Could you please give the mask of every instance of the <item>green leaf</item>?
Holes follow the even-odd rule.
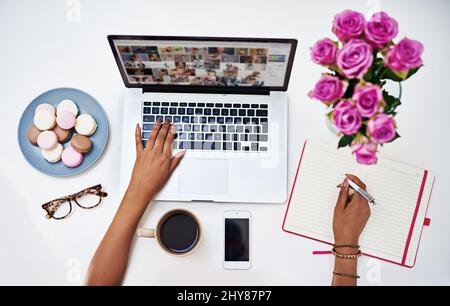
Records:
[[[351,144],[355,137],[355,135],[344,135],[340,140],[338,144],[338,149],[344,147],[349,146]]]
[[[381,77],[385,72],[386,68],[382,62],[377,68],[375,72],[374,78],[375,76],[376,83],[380,83],[381,81]]]
[[[408,79],[418,72],[422,66],[418,67],[413,69],[411,69],[407,72],[395,72],[391,69],[387,67],[386,66],[386,71],[384,72],[383,77],[385,79],[389,79],[397,82],[401,82],[406,80]]]
[[[358,134],[354,137],[356,138],[362,136],[360,135],[365,135],[365,132],[367,128],[367,123],[364,121],[366,120],[364,120],[359,130],[358,129]]]
[[[346,99],[352,98],[355,87],[359,84],[360,80],[358,79],[353,79],[349,81],[349,84],[343,98]]]
[[[400,81],[401,79],[396,76],[392,71],[387,71],[390,70],[390,69],[384,65],[384,59],[382,58],[375,58],[374,62],[368,71],[363,77],[366,82],[368,82],[382,86],[384,85],[386,79],[395,79],[396,81]]]
[[[423,65],[422,66],[409,70],[408,74],[406,78],[407,79],[408,79],[418,72]]]
[[[384,66],[382,60],[377,58],[369,69],[367,73],[364,75],[363,79],[367,82],[378,84],[380,83],[380,74],[381,76],[383,69],[384,71]]]
[[[372,82],[374,78],[374,70],[377,68],[373,66],[372,66],[363,77],[363,79],[367,82],[373,83]]]
[[[386,91],[383,91],[383,98],[386,103],[386,106],[384,112],[387,114],[391,115],[395,115],[396,114],[395,111],[397,107],[401,105],[401,101],[397,98],[393,96],[389,95],[390,94]]]
[[[383,74],[379,77],[382,79],[387,79],[392,80],[397,82],[401,82],[404,81],[404,78],[403,78],[397,74],[388,67],[385,67]]]

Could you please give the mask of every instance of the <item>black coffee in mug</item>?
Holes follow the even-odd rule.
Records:
[[[191,251],[197,244],[200,238],[200,227],[195,217],[190,214],[186,211],[178,210],[169,215],[161,222],[160,229],[158,234],[162,245],[164,247],[169,251],[174,253],[181,254]]]

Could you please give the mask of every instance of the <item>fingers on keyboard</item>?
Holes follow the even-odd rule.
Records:
[[[147,101],[143,103],[142,116],[142,141],[145,146],[157,121],[173,123],[175,131],[173,149],[188,150],[195,150],[267,152],[269,137],[268,112],[269,108],[267,104],[215,103],[171,102],[153,102]]]

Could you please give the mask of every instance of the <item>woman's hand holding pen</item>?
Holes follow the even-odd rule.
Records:
[[[343,183],[337,186],[341,189],[339,195],[335,209],[334,214],[333,228],[336,245],[357,245],[359,241],[359,238],[371,214],[369,205],[366,199],[356,192],[351,197],[349,193],[350,188],[346,178]],[[363,189],[366,190],[366,186],[358,177],[347,174],[346,177],[354,182]]]

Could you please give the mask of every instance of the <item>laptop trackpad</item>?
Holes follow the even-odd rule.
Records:
[[[204,159],[188,159],[183,160],[180,166],[179,177],[179,192],[186,194],[226,194],[228,190],[228,160]]]

